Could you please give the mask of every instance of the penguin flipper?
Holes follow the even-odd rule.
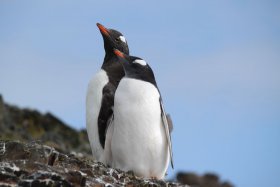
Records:
[[[161,97],[160,100],[161,114],[162,121],[164,126],[167,139],[169,149],[171,164],[171,165],[174,170],[173,158],[172,145],[170,132],[171,126],[172,125],[173,128],[173,124],[172,124],[168,125],[170,124],[167,122],[171,120],[170,115],[167,116],[164,109]]]
[[[170,114],[166,114],[166,116],[168,124],[169,132],[172,133],[173,129],[173,124],[172,119]]]
[[[104,87],[102,93],[103,91],[101,106],[99,113],[98,120],[98,129],[99,139],[100,143],[103,148],[104,149],[106,137],[106,132],[110,123],[110,120],[112,120],[113,110],[114,98],[114,94],[116,89],[114,85],[110,83],[107,83]]]
[[[112,114],[109,120],[108,119],[107,127],[105,132],[106,134],[106,138],[105,143],[104,152],[101,159],[101,162],[111,167],[112,165],[112,154],[111,147],[112,137],[114,129],[113,122],[114,117]]]

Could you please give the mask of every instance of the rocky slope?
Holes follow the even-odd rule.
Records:
[[[54,148],[33,142],[28,144],[14,141],[0,141],[0,186],[15,186],[17,185],[25,187],[32,186],[64,186],[68,187],[75,186],[129,186],[183,186],[182,184],[162,181],[163,180],[144,179],[136,177],[133,173],[126,173],[115,169],[109,168],[98,162],[93,162],[90,160],[78,158],[73,155],[69,155],[58,152]]]
[[[100,163],[92,161],[91,152],[86,132],[85,130],[78,131],[70,127],[50,113],[42,114],[35,110],[23,109],[4,103],[0,94],[0,186],[95,186],[187,186],[186,183],[192,187],[234,187],[230,183],[221,181],[217,175],[208,173],[202,176],[196,175],[195,173],[179,172],[174,180],[178,181],[179,183],[168,182],[164,181],[143,179],[135,177],[132,173],[127,173],[107,167]]]

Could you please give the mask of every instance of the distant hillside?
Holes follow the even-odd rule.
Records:
[[[55,116],[50,113],[42,114],[35,110],[25,109],[21,109],[15,106],[4,103],[2,96],[0,94],[0,140],[17,140],[27,142],[39,140],[42,143],[54,147],[59,150],[63,152],[69,152],[69,150],[86,154],[90,155],[91,151],[87,135],[86,130],[78,131],[70,127]]]

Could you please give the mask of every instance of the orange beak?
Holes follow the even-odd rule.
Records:
[[[102,25],[98,23],[96,24],[102,34],[109,36],[109,31],[106,29],[108,28],[106,28]]]
[[[116,49],[114,49],[114,53],[118,56],[122,58],[125,58],[124,54],[118,50]]]

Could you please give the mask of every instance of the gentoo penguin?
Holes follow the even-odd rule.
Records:
[[[94,159],[98,161],[102,161],[102,158],[106,136],[107,125],[111,118],[113,110],[114,97],[115,91],[121,79],[124,75],[124,71],[119,61],[118,57],[114,54],[113,49],[115,48],[121,51],[126,54],[129,54],[129,50],[127,42],[124,36],[119,32],[115,30],[105,28],[102,24],[97,23],[97,27],[98,27],[102,35],[104,43],[105,55],[104,61],[101,68],[93,77],[90,81],[88,85],[87,95],[86,100],[86,119],[87,131]]]
[[[164,178],[170,161],[173,168],[171,139],[167,119],[163,105],[161,96],[152,70],[148,64],[141,58],[129,56],[116,49],[114,52],[119,58],[125,72],[125,76],[121,80],[115,93],[114,106],[114,120],[110,125],[108,129],[108,135],[110,138],[106,139],[105,152],[107,161],[111,163],[112,167],[127,171],[132,170],[137,176],[144,177],[150,177],[160,179]]]

